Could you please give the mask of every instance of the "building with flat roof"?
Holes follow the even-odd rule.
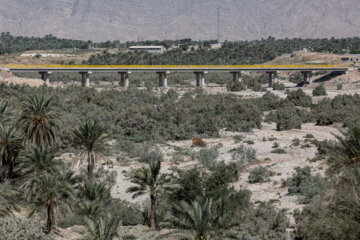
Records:
[[[162,46],[133,46],[129,47],[129,50],[132,51],[146,51],[150,53],[154,53],[161,54],[165,52],[166,50],[166,48]]]
[[[360,58],[360,54],[349,54],[345,55],[341,58],[342,62],[354,62],[358,63]]]

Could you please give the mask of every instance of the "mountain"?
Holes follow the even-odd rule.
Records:
[[[113,40],[154,40],[190,38],[195,39],[217,39],[217,5],[221,4],[221,40],[250,40],[271,37],[280,38],[293,38],[297,37],[306,38],[351,37],[360,35],[360,0],[354,0],[96,0],[0,0],[0,32],[10,32],[15,35],[36,36],[43,36],[49,34],[63,38],[100,41]]]

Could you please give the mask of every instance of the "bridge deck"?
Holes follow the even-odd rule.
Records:
[[[104,72],[119,72],[123,71],[144,72],[173,71],[176,72],[185,72],[208,71],[279,71],[330,71],[332,72],[347,71],[349,66],[337,65],[4,65],[3,67],[13,72],[37,72],[41,71],[62,72],[77,72],[81,71]]]

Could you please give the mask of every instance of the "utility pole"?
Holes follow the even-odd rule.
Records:
[[[221,45],[221,37],[220,30],[221,32],[220,23],[220,19],[221,21],[220,16],[220,2],[217,8],[217,16],[218,14],[217,19],[217,23],[218,27],[217,25],[218,30],[217,28],[218,34],[218,43],[220,47]]]

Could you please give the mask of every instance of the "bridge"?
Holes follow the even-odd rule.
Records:
[[[167,87],[167,78],[169,73],[174,72],[193,72],[196,76],[196,87],[205,87],[205,74],[209,72],[229,72],[233,77],[233,82],[238,81],[242,82],[242,74],[247,71],[256,72],[266,72],[269,76],[269,87],[272,87],[273,82],[277,82],[279,72],[302,72],[304,79],[304,83],[308,83],[311,84],[313,72],[319,71],[326,72],[345,72],[349,70],[348,66],[336,65],[4,65],[2,67],[11,72],[38,72],[43,80],[48,84],[50,80],[50,74],[54,72],[78,72],[81,76],[82,86],[86,87],[90,87],[90,74],[100,72],[117,72],[120,76],[120,85],[126,88],[129,86],[129,75],[133,72],[156,72],[159,76],[159,87]]]

